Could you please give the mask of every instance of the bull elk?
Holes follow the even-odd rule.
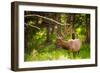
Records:
[[[79,53],[81,45],[81,41],[78,39],[71,39],[67,41],[64,41],[62,37],[58,37],[56,40],[56,45],[58,48],[61,47],[71,52],[73,52],[73,57],[75,52],[76,54],[76,52]]]

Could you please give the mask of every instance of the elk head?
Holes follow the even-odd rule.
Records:
[[[57,48],[61,48],[63,44],[63,38],[61,37],[57,37],[56,42],[57,43],[55,43]]]

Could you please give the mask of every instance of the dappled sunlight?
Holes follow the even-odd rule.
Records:
[[[89,43],[90,37],[90,23],[89,25],[90,15],[88,14],[82,14],[76,13],[78,14],[72,13],[53,13],[47,12],[49,13],[43,12],[34,12],[28,11],[30,12],[25,11],[25,24],[26,22],[27,26],[25,26],[25,38],[24,36],[25,44],[25,49],[24,53],[25,53],[24,57],[24,61],[40,61],[51,60],[49,61],[56,60],[68,60],[85,59],[89,59],[90,57],[90,41]],[[71,50],[76,45],[79,46],[81,42],[82,44],[80,49],[80,46],[78,51]],[[76,44],[76,42],[74,42],[75,45],[73,47],[72,45],[76,38],[77,39],[81,41],[77,43],[79,44]],[[62,38],[62,43],[61,40],[58,44],[57,39],[58,37]],[[68,45],[68,41],[71,40],[73,40],[70,45]],[[78,48],[74,48],[75,50]],[[32,17],[29,17],[30,16]]]

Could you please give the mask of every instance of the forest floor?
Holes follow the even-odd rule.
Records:
[[[60,60],[75,59],[89,59],[90,57],[90,44],[83,44],[82,43],[81,48],[79,53],[75,53],[69,52],[69,51],[62,48],[56,48],[55,44],[54,43],[48,44],[41,43],[43,44],[39,45],[38,44],[38,49],[33,49],[30,54],[27,54],[25,53],[24,57],[25,55],[24,60],[27,61],[37,61],[52,60]]]

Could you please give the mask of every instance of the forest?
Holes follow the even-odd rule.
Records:
[[[90,57],[90,14],[78,13],[65,13],[49,12],[45,12],[29,11],[25,11],[24,14],[24,47],[24,61],[37,61],[54,60],[60,60],[77,59],[89,59]],[[78,39],[80,40],[79,44],[75,44],[78,42],[74,42],[74,49],[77,49],[77,46],[80,45],[78,48],[79,48],[78,52],[76,51],[70,50],[71,47],[73,47],[73,44],[69,44],[70,46],[69,48],[67,45],[69,40],[75,40]],[[68,49],[66,49],[62,48],[64,47]],[[80,44],[81,42],[81,46]],[[58,39],[59,38],[61,39]]]

